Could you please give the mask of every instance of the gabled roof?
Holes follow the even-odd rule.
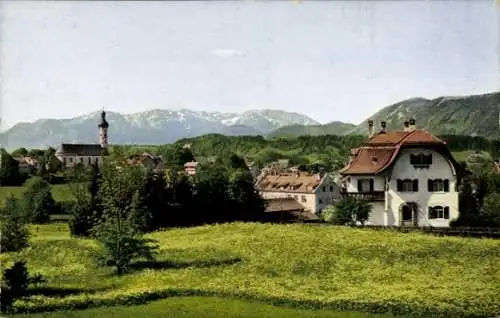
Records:
[[[365,145],[366,146],[395,146],[419,144],[440,145],[445,145],[446,143],[442,140],[432,135],[426,131],[420,129],[416,129],[412,131],[401,131],[379,132],[369,139]]]
[[[135,155],[131,156],[127,159],[127,162],[130,164],[144,164],[147,159],[151,160],[155,166],[161,162],[161,158],[145,152],[139,155]]]
[[[405,148],[418,146],[441,147],[447,151],[446,142],[432,135],[424,130],[417,129],[410,131],[402,131],[378,132],[365,143],[362,147],[351,150],[351,159],[348,165],[340,171],[344,175],[355,174],[377,174],[383,171],[390,166],[397,156],[401,148]],[[457,164],[450,155],[453,165]]]
[[[100,144],[66,144],[62,143],[57,151],[57,155],[68,156],[103,156],[105,149],[102,148]]]
[[[257,183],[256,187],[258,191],[280,192],[293,193],[313,193],[316,189],[322,182],[322,178],[318,175],[313,175],[303,173],[299,174],[271,174],[263,176]]]

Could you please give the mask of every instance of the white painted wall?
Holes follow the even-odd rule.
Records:
[[[370,215],[368,220],[367,225],[384,225],[385,211],[385,202],[371,202],[372,207],[372,211]]]
[[[287,198],[294,198],[302,205],[303,205],[305,210],[315,213],[316,209],[316,195],[312,193],[303,193],[285,192],[261,191],[260,194],[264,199]]]
[[[386,197],[386,202],[372,202],[373,207],[372,214],[369,220],[369,224],[376,225],[381,225],[400,226],[400,209],[402,205],[408,202],[416,202],[418,205],[418,226],[448,227],[450,221],[457,218],[459,213],[458,208],[458,194],[456,185],[457,179],[454,174],[452,166],[444,156],[437,152],[432,150],[418,149],[402,149],[393,166],[389,180],[389,188],[385,195]],[[385,191],[384,187],[386,177],[382,176],[346,176],[345,184],[347,192],[354,193],[358,192],[357,184],[359,179],[368,179],[372,178],[374,181],[374,191]],[[432,164],[427,168],[416,168],[410,164],[410,154],[420,154],[418,153],[432,154]],[[418,179],[419,187],[418,192],[397,192],[397,179]],[[428,219],[428,206],[448,206],[450,215],[449,219]],[[428,179],[449,179],[449,192],[428,192]]]
[[[347,177],[346,184],[346,188],[347,192],[358,192],[358,180],[363,179],[373,179],[374,181],[374,191],[385,191],[385,177],[381,176],[359,176],[355,175],[357,176],[351,176]]]
[[[89,159],[90,159],[92,164],[96,162],[100,165],[102,162],[102,157],[100,156],[56,156],[62,163],[64,168],[65,167],[70,168],[75,166],[76,164],[81,163],[86,167],[90,165],[89,163]],[[64,158],[66,158],[66,161],[64,161]]]
[[[265,199],[284,198],[288,198],[290,197],[295,198],[298,202],[304,206],[305,210],[309,211],[316,214],[321,212],[325,207],[332,204],[336,200],[340,198],[340,190],[338,186],[332,179],[328,177],[324,177],[322,182],[316,189],[313,193],[280,192],[278,191],[259,191],[260,195]],[[333,191],[330,191],[330,186],[333,186]]]
[[[394,165],[392,172],[387,195],[388,205],[388,225],[399,225],[400,219],[399,213],[401,205],[407,202],[416,202],[418,205],[418,226],[434,226],[438,227],[449,226],[449,222],[458,217],[458,193],[456,189],[457,178],[453,174],[452,166],[443,155],[435,151],[418,149],[403,149]],[[428,168],[415,168],[410,163],[410,154],[422,153],[427,154],[432,154],[432,165]],[[428,207],[437,205],[449,206],[450,216],[449,220],[440,219],[428,220]],[[418,179],[419,187],[419,192],[397,192],[397,179],[407,179]],[[449,192],[429,192],[427,186],[428,179],[439,179],[449,179]]]

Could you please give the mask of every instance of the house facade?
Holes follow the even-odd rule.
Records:
[[[62,143],[57,149],[55,155],[62,163],[63,168],[70,168],[80,164],[87,167],[93,164],[101,164],[104,156],[108,154],[108,131],[109,125],[106,119],[106,114],[103,110],[101,113],[101,120],[98,126],[99,138],[100,144],[76,144]]]
[[[24,174],[28,174],[33,172],[39,170],[41,165],[40,161],[34,158],[30,157],[17,157],[13,158],[18,162],[18,168],[20,173]]]
[[[161,158],[152,154],[145,152],[144,153],[137,155],[132,156],[127,159],[127,163],[131,165],[137,165],[153,171],[159,171],[164,169],[164,164]]]
[[[318,214],[327,206],[331,204],[336,200],[340,198],[340,190],[336,183],[332,180],[328,174],[323,175],[315,174],[314,175],[303,172],[291,173],[278,173],[277,171],[271,172],[264,171],[262,175],[258,179],[256,183],[256,188],[264,200],[284,199],[289,205],[289,200],[293,199],[301,205],[305,211],[314,214]]]
[[[192,161],[184,164],[184,171],[189,175],[195,175],[197,171],[199,164],[198,162]]]
[[[374,132],[373,121],[369,121],[369,139],[362,147],[351,150],[351,156],[348,165],[341,171],[343,194],[352,196],[371,202],[373,209],[368,224],[390,226],[421,226],[448,227],[451,220],[458,218],[458,202],[459,166],[448,149],[445,142],[423,130],[416,128],[414,119],[404,122],[403,129],[396,131],[386,131],[386,124],[382,121],[380,131]]]

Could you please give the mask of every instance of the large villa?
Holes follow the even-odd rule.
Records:
[[[358,148],[352,150],[348,165],[342,171],[344,193],[371,202],[373,206],[372,214],[368,223],[373,225],[396,226],[423,226],[448,227],[452,219],[458,218],[458,198],[459,168],[458,164],[449,151],[445,142],[421,129],[417,129],[414,118],[404,122],[401,130],[393,131],[386,131],[386,122],[381,122],[380,130],[376,132],[373,121],[368,121],[369,139],[365,144]]]

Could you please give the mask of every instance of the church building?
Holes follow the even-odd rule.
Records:
[[[80,164],[86,167],[94,163],[101,164],[104,156],[108,155],[108,131],[109,125],[106,119],[106,114],[104,110],[101,113],[101,119],[98,125],[100,144],[74,144],[62,143],[58,148],[56,152],[56,156],[62,163],[63,167],[70,168]]]

